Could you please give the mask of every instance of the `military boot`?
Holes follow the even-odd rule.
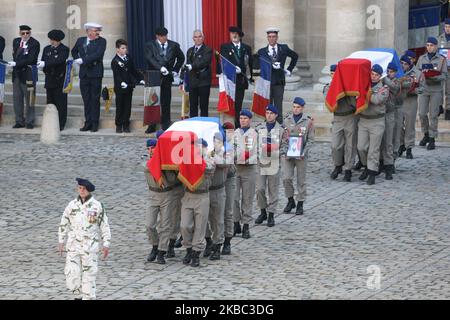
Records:
[[[378,172],[376,172],[376,175],[380,175],[381,173],[385,171],[385,167],[384,162],[383,160],[380,160]]]
[[[363,167],[363,163],[362,165],[361,161],[358,161],[353,167],[354,170],[358,171],[362,169]]]
[[[375,184],[375,180],[377,173],[377,171],[368,170],[368,179],[367,184],[369,185],[373,185]]]
[[[388,180],[393,180],[393,165],[387,165],[385,169],[385,179]]]
[[[360,176],[359,179],[359,180],[363,181],[366,180],[369,174],[369,171],[366,167]]]
[[[158,246],[153,246],[153,247],[149,255],[148,256],[147,261],[149,262],[151,262],[155,261],[156,258],[158,253]]]
[[[175,248],[181,248],[183,246],[182,243],[183,239],[181,235],[176,241],[175,244]]]
[[[156,259],[156,263],[158,264],[162,264],[162,265],[166,264],[165,258],[164,257],[166,253],[165,251],[158,251],[158,254]]]
[[[191,263],[192,257],[192,248],[188,248],[187,250],[186,248],[186,255],[183,260],[183,264],[188,265]]]
[[[243,227],[242,234],[242,238],[247,239],[251,238],[249,230],[249,226],[248,224],[244,224]]]
[[[192,251],[192,255],[191,266],[194,267],[199,267],[200,265],[200,253],[202,252],[196,251]]]
[[[174,239],[170,239],[167,255],[167,258],[174,258],[175,256],[175,252],[174,247],[175,249],[175,244],[176,240]]]
[[[211,255],[209,259],[212,261],[216,260],[220,260],[220,256],[221,244],[216,244],[213,246],[213,250]]]
[[[343,178],[343,180],[347,182],[351,182],[352,175],[352,171],[350,170],[345,170],[344,180]]]
[[[269,213],[268,219],[267,222],[267,226],[269,227],[273,227],[275,225],[274,214],[275,213]]]
[[[296,213],[294,214],[299,215],[303,215],[304,211],[303,206],[303,201],[299,201],[296,208]]]
[[[213,246],[213,242],[212,242],[211,238],[205,238],[206,242],[206,247],[204,251],[203,257],[209,257],[211,254]]]
[[[261,209],[261,213],[255,221],[255,225],[256,224],[260,225],[261,224],[266,220],[267,220],[267,214],[266,209]]]
[[[241,234],[242,232],[241,226],[239,222],[234,222],[234,232],[233,236],[236,236],[237,234]]]
[[[233,238],[225,238],[225,239],[222,251],[222,255],[230,255],[231,253],[231,239]]]
[[[406,145],[401,145],[399,148],[398,153],[398,157],[401,157],[403,153],[407,150],[405,146]]]
[[[422,146],[423,147],[427,145],[430,141],[429,133],[425,133],[423,139],[420,141],[419,146]]]
[[[330,178],[333,180],[336,180],[338,177],[340,173],[341,175],[342,171],[342,166],[336,166],[334,170],[331,174]]]
[[[430,138],[430,141],[427,147],[427,150],[435,150],[435,138]]]
[[[412,149],[410,148],[409,147],[406,151],[406,159],[413,159]]]
[[[286,213],[290,213],[296,206],[295,202],[293,197],[291,197],[288,199],[288,203],[285,208],[283,212]]]

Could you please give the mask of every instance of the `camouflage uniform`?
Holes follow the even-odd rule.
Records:
[[[67,288],[77,295],[81,294],[83,300],[96,299],[96,286],[95,282],[98,269],[98,262],[99,242],[101,237],[104,247],[109,248],[110,244],[111,236],[108,220],[103,204],[91,197],[83,203],[80,198],[71,201],[64,211],[59,228],[59,243],[63,245],[67,237],[67,254],[65,270]]]
[[[414,148],[415,144],[416,134],[416,125],[418,106],[417,88],[414,87],[415,79],[419,79],[420,73],[414,65],[409,71],[405,73],[404,79],[404,83],[407,87],[409,83],[409,89],[403,91],[403,101],[402,108],[403,120],[399,126],[401,126],[400,141],[400,145],[404,145],[406,149],[410,149]]]

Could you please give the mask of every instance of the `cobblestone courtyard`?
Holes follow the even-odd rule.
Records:
[[[149,248],[145,235],[144,218],[148,193],[142,168],[145,140],[140,138],[88,136],[80,137],[64,136],[57,146],[43,146],[38,136],[2,134],[0,140],[0,299],[72,299],[66,289],[63,271],[65,259],[57,254],[57,229],[63,209],[75,196],[75,177],[86,177],[97,185],[96,198],[105,204],[110,221],[112,236],[111,253],[108,260],[100,262],[97,283],[98,299],[425,299],[450,298],[450,148],[443,146],[432,152],[416,147],[414,160],[399,159],[394,181],[386,181],[380,175],[375,186],[369,187],[355,176],[352,183],[342,183],[342,176],[336,181],[330,181],[330,148],[328,143],[317,143],[311,153],[307,178],[309,196],[303,217],[278,213],[275,227],[258,226],[251,229],[252,238],[246,241],[239,237],[232,240],[232,254],[215,263],[202,258],[201,268],[195,269],[180,263],[185,250],[177,249],[177,257],[164,266],[145,263]],[[373,273],[368,273],[368,266],[376,266],[381,272],[380,289],[372,288],[366,284]],[[286,203],[284,196],[279,205],[279,213]]]

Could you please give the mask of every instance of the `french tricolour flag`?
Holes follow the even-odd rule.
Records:
[[[227,115],[234,116],[235,114],[235,106],[236,84],[236,66],[228,60],[222,56],[221,57],[222,73],[219,78],[219,90],[220,88],[218,107],[217,107],[219,112],[229,114]]]
[[[252,111],[256,114],[260,116],[265,117],[266,108],[270,102],[271,78],[272,67],[272,63],[263,58],[260,57],[260,78],[257,79],[256,83],[255,94],[254,92]]]
[[[401,66],[400,60],[395,50],[390,48],[372,48],[352,53],[348,58],[353,59],[362,59],[369,60],[372,66],[378,63],[382,67],[385,75],[387,74],[387,70],[388,64],[392,62],[396,65],[398,70],[397,74],[397,78],[401,78],[404,74],[403,70]]]
[[[6,67],[4,64],[0,64],[0,120],[1,120],[3,108],[4,100],[4,94]]]

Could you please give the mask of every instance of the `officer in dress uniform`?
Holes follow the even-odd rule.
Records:
[[[242,38],[244,37],[244,33],[238,26],[233,26],[229,28],[230,36],[230,42],[222,44],[220,50],[220,54],[226,59],[236,66],[236,85],[235,108],[235,128],[240,128],[240,113],[242,109],[243,101],[245,96],[245,92],[249,87],[249,82],[253,82],[253,61],[252,48],[248,45],[242,42]],[[218,74],[222,73],[220,63],[217,69]],[[247,73],[251,74],[249,80]]]
[[[330,177],[334,180],[341,174],[344,168],[344,181],[350,182],[352,175],[352,168],[356,154],[355,138],[357,129],[357,123],[355,115],[356,107],[356,101],[355,97],[346,96],[338,100],[338,104],[334,116],[332,123],[332,154],[333,162],[335,167]],[[337,67],[336,65],[330,65],[330,73],[332,80]],[[331,84],[327,84],[324,88],[323,94],[326,98]]]
[[[190,114],[190,118],[198,117],[198,111],[200,106],[200,113],[201,117],[209,117],[209,103],[211,84],[211,66],[213,53],[211,48],[204,44],[204,33],[200,30],[195,30],[193,36],[194,46],[188,49],[186,57],[186,65],[181,75],[181,79],[184,79],[184,73],[188,71],[189,77],[189,92]]]
[[[427,150],[435,150],[435,140],[438,135],[438,125],[439,109],[442,104],[443,98],[443,86],[447,78],[448,73],[447,64],[447,59],[441,55],[437,53],[438,40],[433,37],[428,37],[426,46],[427,52],[418,59],[417,66],[418,70],[422,72],[420,79],[420,85],[418,89],[418,99],[419,115],[424,136],[419,145],[425,147],[428,143]]]
[[[365,168],[359,179],[362,181],[367,179],[369,177],[367,184],[372,186],[375,182],[375,178],[378,173],[380,162],[380,149],[385,129],[385,116],[386,108],[385,104],[389,96],[389,89],[382,84],[381,78],[383,74],[383,70],[381,66],[376,63],[372,68],[371,76],[372,88],[372,94],[367,108],[360,113],[360,118],[358,132],[358,150],[362,163]]]
[[[37,64],[40,48],[40,43],[31,36],[31,27],[24,25],[19,26],[20,32],[20,37],[13,40],[13,61],[9,62],[8,66],[13,68],[12,78],[13,82],[14,109],[15,115],[15,122],[14,129],[21,128],[34,129],[35,113],[35,109],[34,102],[32,98],[35,94],[35,83],[33,83],[33,77],[32,66]],[[25,104],[25,117],[24,114],[24,102]]]
[[[95,282],[98,270],[98,262],[99,240],[101,239],[103,243],[103,259],[108,258],[111,236],[108,218],[103,204],[95,199],[91,193],[95,191],[95,186],[88,180],[77,178],[79,197],[69,203],[62,216],[58,232],[59,244],[59,251],[62,256],[64,249],[64,245],[66,241],[67,253],[65,271],[67,288],[77,297],[74,299],[80,299],[80,295],[83,300],[91,300],[96,299],[96,284]]]
[[[439,44],[440,48],[446,48],[450,50],[450,18],[446,18],[444,24],[444,33],[439,36],[438,39]],[[445,120],[450,120],[450,79],[447,79],[446,84],[446,92],[445,90],[446,97],[445,116]]]
[[[86,23],[84,26],[87,36],[78,39],[71,52],[75,64],[80,65],[79,73],[80,85],[80,89],[84,104],[85,122],[84,126],[79,130],[83,132],[89,131],[97,132],[99,128],[100,114],[100,98],[102,90],[102,80],[104,73],[103,59],[107,44],[106,40],[99,35],[103,27],[96,23]]]
[[[48,37],[50,40],[50,45],[45,47],[40,61],[38,63],[38,67],[42,68],[46,76],[45,81],[45,85],[47,96],[47,104],[54,104],[58,110],[60,131],[63,131],[65,127],[67,119],[67,94],[63,92],[64,82],[65,82],[66,62],[70,53],[70,49],[60,42],[65,38],[64,32],[60,30],[53,30],[48,33]]]
[[[240,128],[235,131],[233,142],[235,150],[236,176],[236,190],[234,202],[233,216],[234,220],[234,235],[242,233],[242,236],[245,240],[250,238],[249,226],[253,219],[253,203],[255,195],[257,173],[257,163],[258,135],[256,130],[250,126],[253,115],[248,109],[243,109],[240,114]],[[241,223],[244,225],[241,230]]]
[[[277,119],[281,125],[283,118],[283,101],[286,82],[286,75],[290,77],[298,61],[298,54],[289,48],[287,44],[278,44],[278,37],[279,29],[275,28],[269,28],[266,30],[267,34],[267,38],[269,43],[267,47],[262,48],[258,51],[258,55],[268,61],[272,62],[271,89],[271,94],[270,103],[276,106],[280,113]],[[285,64],[288,57],[292,58],[287,69],[285,71]]]
[[[267,226],[272,228],[275,224],[274,216],[277,212],[276,211],[279,198],[279,187],[281,174],[280,165],[280,145],[285,131],[284,126],[279,124],[276,120],[278,116],[278,110],[273,104],[266,107],[266,122],[261,124],[256,127],[259,137],[259,143],[260,147],[259,156],[259,174],[257,178],[257,203],[261,213],[254,223],[259,225],[267,220]]]
[[[284,121],[284,125],[287,131],[282,141],[281,150],[281,164],[285,194],[288,199],[288,203],[284,210],[284,213],[289,213],[296,208],[296,215],[303,215],[304,211],[303,205],[307,195],[306,180],[307,161],[311,147],[314,143],[314,123],[312,118],[304,114],[305,100],[297,96],[293,103],[292,113],[288,114]],[[293,185],[294,169],[296,169],[297,185],[297,205],[294,199],[295,190]],[[296,147],[300,147],[297,151],[291,154],[290,150],[294,152]],[[300,146],[292,141],[299,140]]]

